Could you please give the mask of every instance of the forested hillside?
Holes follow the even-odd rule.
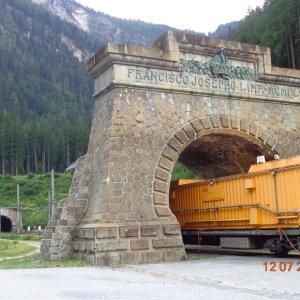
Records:
[[[31,172],[46,172],[53,168],[57,171],[63,171],[68,165],[86,152],[90,128],[91,116],[93,107],[92,90],[93,82],[85,70],[85,62],[87,58],[109,41],[145,44],[150,45],[159,35],[167,30],[168,26],[151,24],[140,21],[121,20],[83,7],[71,0],[47,1],[35,1],[49,5],[45,7],[35,4],[29,0],[0,0],[0,159],[0,174],[27,174]],[[74,17],[79,8],[80,13],[88,14],[90,30],[81,30],[82,20],[78,23]],[[60,16],[53,15],[54,11],[60,11]]]
[[[86,152],[93,106],[92,93],[92,81],[85,70],[84,61],[108,41],[148,45],[164,31],[171,28],[164,25],[154,25],[139,21],[121,20],[83,7],[71,0],[43,1],[33,0],[45,3],[45,7],[33,3],[29,0],[0,0],[0,170],[0,174],[27,174],[31,172],[48,172],[52,167],[57,171],[62,171],[79,156]],[[229,39],[272,47],[273,65],[300,68],[300,0],[266,0],[264,7],[250,12],[238,25],[234,23],[220,26],[219,31],[212,36],[225,38],[229,27],[237,27],[229,33]],[[86,24],[79,18],[80,14],[86,18]],[[56,16],[49,12],[59,11],[61,15]],[[84,25],[82,31],[79,25]]]
[[[300,0],[266,0],[263,7],[252,11],[240,22],[238,27],[230,32],[228,36],[228,40],[234,40],[247,43],[263,45],[271,48],[272,56],[272,64],[277,66],[300,69]]]
[[[89,35],[76,27],[45,11],[40,7],[27,0],[0,0],[0,7],[0,121],[0,173],[19,174],[33,172],[44,172],[53,167],[57,170],[62,170],[72,161],[86,152],[93,103],[92,98],[92,82],[85,70],[84,64],[77,58],[64,41],[68,41],[78,49],[79,53],[87,56],[97,50],[100,46]]]

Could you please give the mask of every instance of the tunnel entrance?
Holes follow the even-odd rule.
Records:
[[[274,159],[273,155],[276,154],[269,148],[258,140],[246,135],[214,132],[194,139],[181,151],[177,161],[188,169],[193,171],[203,181],[180,181],[180,179],[195,179],[191,177],[180,178],[173,172],[172,178],[179,178],[179,181],[171,183],[169,195],[171,209],[175,215],[181,227],[183,240],[184,244],[191,244],[220,246],[220,236],[214,234],[215,230],[210,227],[218,225],[220,231],[227,230],[228,226],[234,222],[234,218],[227,211],[219,218],[220,212],[212,207],[220,207],[224,206],[224,202],[225,192],[222,186],[216,182],[223,177],[248,173],[250,166],[256,163],[257,156],[265,156],[266,161],[270,161]],[[238,221],[238,225],[248,224],[245,216]],[[195,183],[192,187],[184,189],[177,187],[183,184],[189,185]],[[180,201],[181,204],[177,205],[175,201]],[[199,209],[198,213],[192,212]],[[222,229],[222,224],[225,224],[224,229]],[[244,193],[250,192],[244,190]],[[232,191],[233,199],[235,197]]]
[[[2,215],[0,218],[1,222],[1,232],[11,232],[13,227],[11,219],[7,217]]]
[[[251,165],[256,163],[256,156],[264,155],[267,161],[274,159],[269,153],[267,149],[263,149],[255,143],[237,135],[219,134],[211,134],[202,137],[189,144],[180,155],[178,161],[197,174],[204,179],[209,179],[233,175],[248,172]]]

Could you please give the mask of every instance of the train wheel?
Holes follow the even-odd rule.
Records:
[[[284,258],[282,257],[287,257],[290,250],[290,249],[286,247],[283,245],[277,245],[276,249],[275,249],[274,253],[277,257]]]

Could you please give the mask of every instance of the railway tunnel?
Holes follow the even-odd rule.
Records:
[[[16,230],[17,218],[18,220],[17,212],[14,211],[6,208],[0,208],[0,222],[1,226],[0,228],[0,232],[5,232],[5,233],[9,232],[13,232]]]
[[[270,150],[240,136],[236,135],[224,134],[217,133],[207,135],[193,141],[183,150],[178,160],[187,167],[195,172],[200,178],[209,179],[228,176],[248,172],[251,165],[256,163],[257,156],[265,155],[266,161],[274,159],[270,153]]]
[[[0,217],[1,219],[1,232],[11,232],[13,228],[13,225],[11,219],[6,216],[2,216]]]
[[[275,152],[265,144],[260,142],[258,139],[245,135],[228,132],[228,133],[215,132],[215,133],[208,134],[192,141],[185,147],[179,156],[178,161],[199,176],[199,179],[209,180],[217,178],[247,173],[251,165],[256,164],[257,156],[264,156],[266,161],[270,161],[274,159]],[[185,244],[195,244],[220,245],[220,241],[219,237],[210,236],[208,237],[204,236],[200,242],[196,236],[183,236],[183,240]],[[172,198],[172,184],[171,183],[169,199],[175,201],[177,200]],[[215,205],[216,201],[211,203],[207,203],[207,205]],[[170,203],[171,210],[175,206]]]

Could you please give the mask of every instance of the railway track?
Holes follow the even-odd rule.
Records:
[[[185,248],[188,255],[193,256],[191,255],[203,254],[207,254],[228,255],[249,256],[275,257],[276,257],[274,254],[265,249],[252,249],[222,248],[220,246],[196,245],[185,245]],[[296,258],[300,259],[300,254],[294,251],[290,251],[287,257],[288,258]]]

